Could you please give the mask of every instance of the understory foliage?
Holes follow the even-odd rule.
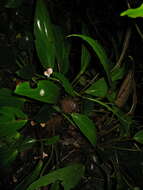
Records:
[[[119,4],[113,0],[108,4],[103,0],[95,6],[94,0],[89,0],[88,4],[79,0],[69,1],[63,0],[59,1],[55,0],[9,0],[0,2],[0,15],[1,19],[0,34],[0,135],[0,189],[29,190],[72,190],[87,190],[91,189],[104,190],[121,190],[125,189],[134,190],[141,190],[143,186],[142,178],[143,172],[143,130],[142,107],[143,101],[141,92],[143,76],[142,56],[143,38],[142,29],[143,5],[141,1],[129,0],[126,5],[124,1]]]

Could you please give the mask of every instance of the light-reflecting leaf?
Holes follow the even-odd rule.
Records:
[[[53,26],[50,19],[50,16],[46,7],[43,0],[37,0],[35,17],[34,26],[35,41],[37,53],[43,67],[48,68],[54,68],[55,60],[56,56],[55,45],[55,41],[53,29]]]
[[[58,169],[54,171],[53,171],[46,175],[41,177],[36,181],[31,184],[27,189],[28,190],[34,190],[41,187],[46,186],[55,182],[59,180],[60,181],[62,181],[62,183],[61,183],[64,188],[64,190],[70,190],[75,187],[80,180],[84,173],[85,168],[84,167],[82,164],[73,164],[64,168]]]
[[[105,97],[107,93],[108,89],[108,86],[105,80],[103,79],[105,78],[102,78],[92,84],[85,92],[87,94],[88,94],[99,97]]]
[[[67,93],[72,96],[75,96],[75,92],[71,84],[68,80],[63,74],[59,73],[56,73],[55,71],[54,76],[58,79],[59,79],[62,84],[62,85]]]
[[[97,40],[95,40],[88,36],[79,34],[72,34],[67,37],[78,37],[84,40],[85,41],[91,46],[95,53],[98,57],[100,61],[100,62],[102,65],[107,76],[109,84],[110,84],[111,87],[112,85],[112,83],[110,71],[110,62],[103,48],[99,43]]]
[[[135,134],[133,138],[134,140],[142,144],[143,144],[143,130],[141,130]]]
[[[24,82],[18,85],[17,86],[15,92],[17,94],[31,98],[37,100],[48,103],[56,103],[57,100],[59,96],[60,90],[58,86],[52,82],[47,80],[40,80],[37,85],[37,88],[31,88],[28,82]]]
[[[81,131],[87,138],[94,147],[96,144],[97,139],[96,134],[96,128],[94,123],[85,115],[76,113],[72,113],[71,115],[73,120],[79,128]]]
[[[127,16],[132,18],[143,17],[143,2],[139,7],[135,8],[132,8],[128,9],[120,14],[120,16]]]

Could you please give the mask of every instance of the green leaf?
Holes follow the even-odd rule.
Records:
[[[141,130],[135,134],[133,138],[134,140],[142,144],[143,144],[143,130]]]
[[[31,173],[23,179],[23,181],[18,184],[14,190],[27,190],[27,188],[33,181],[37,180],[38,176],[39,177],[41,169],[42,169],[43,163],[41,159],[36,166],[32,173]]]
[[[111,77],[113,82],[119,80],[123,78],[125,73],[125,68],[123,67],[119,68],[117,68],[111,72]]]
[[[13,95],[11,90],[9,89],[3,88],[1,89],[0,90],[0,106],[7,106],[19,108],[22,108],[24,104],[25,100],[21,98],[17,97]]]
[[[5,6],[7,8],[17,8],[22,4],[24,0],[7,0],[7,2]]]
[[[56,54],[56,58],[59,69],[60,72],[64,74],[67,73],[67,72],[69,68],[69,55],[71,47],[71,44],[66,41],[65,38],[64,33],[61,27],[57,26],[54,26],[54,31],[56,43],[55,42]]]
[[[54,68],[55,60],[56,56],[55,43],[55,39],[53,30],[53,26],[50,19],[50,16],[46,7],[43,0],[37,0],[35,16],[34,27],[35,41],[37,53],[43,67],[48,68]]]
[[[102,77],[101,79],[100,79],[91,85],[85,92],[87,94],[89,94],[93,96],[101,97],[105,97],[107,93],[108,89],[108,86],[106,82]]]
[[[95,124],[85,115],[76,113],[72,113],[71,115],[73,120],[80,129],[81,131],[87,138],[94,147],[96,144],[97,139],[96,135],[96,131]]]
[[[135,8],[132,8],[128,9],[120,14],[120,16],[127,16],[132,18],[143,17],[143,2],[139,7]]]
[[[95,40],[88,36],[79,34],[72,34],[67,37],[78,37],[82,39],[88,43],[92,48],[98,57],[104,69],[108,79],[108,81],[110,85],[111,86],[112,86],[112,82],[110,74],[110,63],[109,59],[108,59],[106,54],[103,48],[99,43],[97,40]]]
[[[37,100],[48,103],[56,103],[57,100],[59,96],[60,90],[58,86],[52,82],[47,80],[40,80],[37,85],[37,88],[34,88],[34,89],[30,87],[28,82],[24,82],[16,86],[16,88],[15,93],[20,95],[24,96]]]
[[[68,80],[63,74],[54,72],[54,76],[58,79],[59,79],[63,86],[65,90],[69,95],[74,96],[75,96],[75,92],[72,86]]]
[[[82,45],[81,56],[81,63],[80,72],[79,72],[74,80],[75,81],[80,78],[80,77],[86,70],[90,62],[91,58],[90,54],[86,46],[84,45]],[[88,33],[87,26],[84,24],[82,24],[82,34],[87,35],[88,35],[89,31]]]
[[[56,182],[58,180],[62,181],[62,183],[61,183],[64,188],[64,190],[69,190],[75,187],[78,183],[82,176],[83,176],[85,168],[84,167],[82,164],[74,164],[69,166],[68,166],[64,168],[58,169],[54,171],[53,171],[46,175],[41,177],[36,181],[31,184],[27,189],[28,190],[34,190],[34,189],[49,185],[50,184]]]
[[[1,107],[0,110],[0,136],[3,137],[10,136],[8,137],[12,137],[18,132],[16,131],[23,127],[26,123],[27,121],[27,117],[22,111],[17,108],[9,107]]]

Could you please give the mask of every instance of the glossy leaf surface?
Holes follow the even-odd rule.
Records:
[[[81,131],[87,138],[94,147],[96,144],[97,139],[96,134],[96,129],[94,123],[85,115],[76,113],[72,113],[71,115],[73,120],[79,128]]]
[[[100,79],[91,85],[85,92],[87,94],[88,94],[99,97],[105,97],[107,93],[108,89],[108,86],[105,80],[103,79],[104,78]]]
[[[42,80],[38,82],[37,87],[38,88],[31,88],[28,82],[24,82],[18,85],[17,86],[15,92],[17,94],[31,98],[37,100],[48,103],[56,103],[58,97],[60,92],[59,92],[60,90],[58,86],[52,82],[47,80]]]
[[[140,6],[136,8],[132,8],[128,9],[120,14],[122,16],[127,16],[132,18],[143,17],[143,4],[140,5]]]
[[[112,83],[110,73],[110,63],[109,59],[108,59],[106,54],[103,48],[99,43],[97,40],[95,40],[88,36],[84,35],[77,34],[73,34],[68,36],[69,37],[78,37],[82,39],[88,43],[92,48],[98,57],[104,69],[108,79],[109,84],[112,85]]]
[[[35,18],[34,27],[35,41],[37,53],[42,65],[47,69],[48,68],[52,68],[54,67],[56,55],[55,50],[55,40],[54,36],[53,27],[50,18],[50,16],[46,7],[43,0],[37,0]]]
[[[62,183],[61,183],[64,188],[64,190],[69,190],[75,187],[83,175],[84,173],[84,169],[85,169],[83,165],[81,164],[75,164],[68,166],[64,168],[58,169],[54,171],[53,171],[46,175],[41,177],[36,181],[31,184],[27,189],[28,190],[34,190],[41,187],[46,186],[55,182],[58,180],[62,181]]]

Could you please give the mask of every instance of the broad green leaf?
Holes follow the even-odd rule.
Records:
[[[20,110],[18,108],[10,107],[1,107],[0,110],[0,136],[3,137],[10,136],[8,137],[13,137],[17,132],[17,130],[21,129],[26,123],[27,122],[26,118],[27,119],[26,115]]]
[[[135,134],[133,138],[134,140],[142,144],[143,144],[143,130],[141,130]]]
[[[80,180],[83,175],[84,175],[84,171],[85,169],[83,165],[81,164],[75,164],[68,166],[64,168],[58,169],[54,171],[53,171],[46,175],[41,177],[36,181],[31,184],[27,189],[28,190],[36,190],[34,189],[49,185],[50,184],[54,183],[59,180],[60,181],[62,181],[62,183],[61,183],[64,188],[64,190],[70,190],[76,186]]]
[[[18,184],[14,190],[27,190],[27,187],[36,180],[37,180],[38,176],[39,177],[41,169],[42,169],[43,163],[41,159],[37,164],[35,168],[32,172],[33,173],[31,173],[23,179],[23,181]]]
[[[112,83],[110,73],[110,62],[103,48],[99,43],[97,40],[95,40],[88,36],[79,34],[72,34],[67,37],[78,37],[84,40],[85,41],[91,46],[95,53],[98,57],[100,61],[100,62],[102,65],[107,76],[109,84],[110,84],[111,87],[112,85]]]
[[[76,113],[72,113],[71,115],[73,120],[80,129],[81,131],[87,138],[94,147],[96,144],[97,139],[96,134],[96,128],[94,123],[85,115]]]
[[[93,96],[101,97],[105,97],[107,93],[108,89],[108,86],[105,80],[103,79],[105,78],[102,78],[92,84],[85,92],[87,94],[89,94]]]
[[[56,54],[56,59],[58,66],[60,72],[64,74],[67,73],[67,72],[69,68],[69,55],[71,47],[71,44],[65,40],[65,36],[63,31],[61,27],[57,26],[54,26],[54,31],[56,43],[55,42]]]
[[[50,19],[50,16],[46,7],[43,0],[37,0],[35,16],[34,27],[35,41],[37,53],[41,63],[44,68],[54,68],[55,60],[56,56],[55,45],[55,41],[53,29],[53,26]]]
[[[17,94],[31,98],[37,100],[48,103],[56,103],[57,99],[59,96],[60,90],[58,86],[52,82],[47,80],[40,80],[37,85],[37,88],[31,88],[28,82],[24,82],[18,85],[17,86],[15,92]]]
[[[4,88],[0,89],[0,106],[7,106],[21,108],[23,107],[25,100],[21,98],[17,97],[13,95],[11,90],[9,89]]]
[[[139,7],[135,8],[132,8],[128,9],[120,14],[120,16],[127,16],[132,18],[143,17],[143,2]]]
[[[6,8],[17,8],[22,4],[24,0],[7,0],[6,4],[5,5]]]
[[[62,85],[67,93],[72,96],[75,96],[75,92],[71,84],[68,80],[63,74],[59,73],[56,73],[55,71],[54,76],[58,79],[59,79]]]

